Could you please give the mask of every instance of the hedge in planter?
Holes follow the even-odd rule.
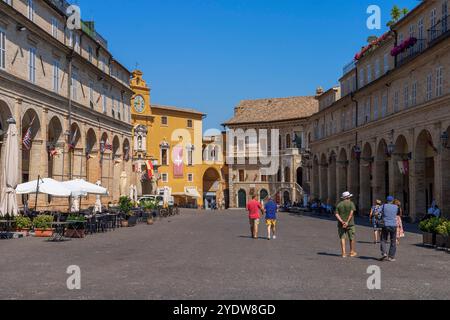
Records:
[[[448,246],[449,235],[450,225],[450,221],[442,221],[436,228],[436,247],[441,248],[449,247]]]
[[[31,220],[29,217],[17,216],[16,218],[15,216],[15,221],[16,231],[19,232],[23,233],[27,236],[32,226],[33,225]]]
[[[133,203],[129,197],[124,196],[119,199],[119,209],[121,213],[125,216],[125,220],[121,221],[122,227],[131,227],[136,225],[137,223],[137,217],[132,214]]]
[[[51,237],[53,234],[53,230],[51,227],[54,219],[53,216],[49,215],[41,215],[34,218],[33,223],[34,228],[36,237]]]
[[[436,244],[436,228],[445,220],[438,218],[430,218],[432,219],[425,220],[421,222],[420,221],[419,227],[420,229],[423,233],[423,244],[427,246],[435,246]]]

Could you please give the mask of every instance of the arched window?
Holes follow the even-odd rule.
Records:
[[[291,148],[291,138],[290,134],[287,134],[286,137],[286,148],[289,149]]]

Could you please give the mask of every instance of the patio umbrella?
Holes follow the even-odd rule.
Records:
[[[56,197],[71,197],[72,193],[63,183],[49,178],[43,178],[45,179],[40,179],[21,184],[17,186],[16,191],[17,195],[28,194],[35,194],[37,193],[50,195]]]
[[[17,186],[19,177],[18,162],[18,157],[19,149],[17,128],[14,120],[8,120],[9,126],[6,137],[5,163],[2,164],[3,168],[2,187],[3,191],[1,195],[0,214],[14,216],[18,215],[18,207],[16,194],[15,190]]]
[[[108,195],[108,193],[107,189],[100,186],[96,184],[90,183],[84,180],[80,179],[76,179],[76,180],[67,181],[62,183],[64,186],[72,192],[72,196],[75,197],[86,196],[87,194],[100,195]]]

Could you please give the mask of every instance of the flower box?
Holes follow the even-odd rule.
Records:
[[[35,229],[35,237],[42,238],[49,238],[53,236],[54,231],[55,230],[50,228],[44,229],[37,228],[39,229]]]
[[[435,246],[436,244],[436,235],[435,233],[423,232],[423,244],[426,246]]]
[[[436,241],[435,246],[438,248],[446,248],[447,246],[449,237],[443,235],[437,234],[436,237]]]

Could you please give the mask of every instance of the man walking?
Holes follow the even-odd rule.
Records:
[[[381,249],[382,257],[379,261],[383,261],[387,260],[392,262],[396,261],[395,259],[397,247],[397,218],[399,207],[394,204],[394,197],[390,196],[387,199],[387,203],[382,207],[381,214],[381,223],[382,227],[381,236]],[[390,238],[390,247],[388,252],[388,241]]]
[[[357,255],[355,248],[355,236],[356,230],[354,220],[354,214],[356,210],[355,204],[350,199],[354,196],[349,192],[344,192],[342,195],[342,201],[337,205],[335,214],[338,221],[338,233],[341,241],[342,257],[345,258],[347,257],[346,250],[346,239],[348,238],[350,245],[350,257],[356,257]]]
[[[247,209],[249,214],[249,218],[251,233],[253,239],[258,239],[258,228],[260,221],[261,216],[260,215],[261,212],[264,213],[261,203],[256,200],[257,198],[256,196],[252,196],[252,200],[247,204]]]
[[[268,240],[271,240],[271,233],[272,231],[274,241],[276,238],[277,216],[277,212],[278,208],[276,203],[275,203],[271,197],[265,205],[265,214],[267,230]]]

